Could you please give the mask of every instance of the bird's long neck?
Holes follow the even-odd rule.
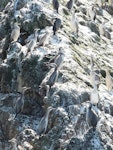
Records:
[[[93,11],[94,10],[94,6],[91,6],[91,10]]]
[[[34,34],[34,38],[36,41],[37,37],[37,34]]]
[[[45,115],[45,119],[47,117],[48,119],[49,115],[49,114],[51,110],[52,109],[48,110],[47,111]]]
[[[97,86],[98,85],[94,84],[94,90],[97,90]]]
[[[93,72],[94,68],[94,62],[92,56],[91,57],[91,61],[90,59],[91,63],[91,69]]]
[[[21,95],[22,100],[24,100],[25,97],[24,90]]]
[[[57,70],[57,67],[55,67],[54,72],[58,71]]]

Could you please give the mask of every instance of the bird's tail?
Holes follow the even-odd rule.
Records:
[[[56,35],[56,31],[53,31],[53,35]]]

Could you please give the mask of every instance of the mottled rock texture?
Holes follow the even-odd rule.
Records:
[[[59,15],[53,8],[51,0],[15,0],[6,12],[5,7],[9,1],[1,0],[0,4],[0,150],[11,150],[17,148],[21,150],[22,148],[26,150],[113,150],[113,91],[108,91],[105,80],[106,78],[106,69],[109,69],[111,77],[113,77],[113,26],[112,6],[107,3],[101,8],[93,1],[87,0],[80,0],[74,1],[73,9],[69,12],[66,6],[67,1],[59,0],[60,5],[59,10]],[[92,126],[89,125],[87,115],[90,102],[90,94],[93,88],[90,78],[91,66],[91,55],[93,56],[94,68],[100,77],[100,81],[98,89],[99,95],[99,101],[96,106],[92,106],[92,110],[98,116],[98,121],[95,132],[93,131]],[[65,55],[63,63],[61,67],[58,71],[58,77],[55,83],[52,87],[43,83],[49,83],[47,82],[54,70],[54,65],[52,65],[58,53],[60,47],[62,47],[64,55]],[[37,128],[41,118],[45,115],[46,111],[50,105],[54,108],[50,113],[46,132],[40,136],[38,134]],[[24,106],[21,112],[14,119],[15,113],[14,105],[20,96],[25,86],[27,90],[24,95]],[[10,37],[13,26],[16,21],[20,27],[20,35],[17,42],[11,42]],[[79,28],[78,37],[72,32],[70,25],[73,11],[74,11],[77,19]],[[87,11],[90,5],[95,5],[96,20],[92,22],[87,14]],[[111,40],[101,35],[100,36],[99,25],[104,22],[106,29],[110,34],[111,36]],[[43,46],[38,46],[39,39],[44,35],[47,30],[50,34],[47,45]],[[28,49],[29,42],[32,42],[34,33],[37,28],[37,44],[31,53]],[[60,18],[62,23],[61,28],[53,36],[53,25],[56,18]]]

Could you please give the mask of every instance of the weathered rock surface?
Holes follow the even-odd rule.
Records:
[[[69,12],[66,7],[67,1],[59,0],[60,6],[58,15],[53,9],[51,0],[17,0],[10,5],[7,11],[5,7],[8,1],[1,0],[0,13],[0,94],[0,150],[10,150],[18,148],[20,150],[98,150],[113,150],[113,144],[113,91],[108,92],[105,81],[106,75],[105,69],[109,69],[112,77],[113,77],[113,45],[113,16],[112,7],[107,4],[101,8],[97,5],[95,5],[96,13],[96,19],[93,23],[87,15],[87,10],[90,4],[95,4],[95,2],[87,0],[80,0],[74,1],[73,11],[75,11],[78,22],[79,30],[77,38],[72,32],[70,26],[72,15],[72,11]],[[92,106],[92,110],[97,114],[98,118],[97,128],[94,132],[91,125],[90,127],[87,120],[87,112],[90,102],[90,94],[93,87],[90,80],[91,65],[90,60],[93,55],[94,67],[98,72],[101,81],[98,88],[99,96],[99,102],[97,106]],[[54,85],[48,89],[44,84],[42,95],[40,93],[40,88],[42,81],[47,81],[54,70],[52,64],[54,61],[54,57],[57,56],[60,47],[62,47],[65,55],[63,63],[58,73],[59,73],[58,78]],[[40,136],[38,134],[37,129],[39,122],[46,112],[46,108],[50,106],[54,108],[50,113],[46,132]],[[15,111],[14,105],[18,97],[20,97],[24,87],[27,87],[28,89],[24,96],[25,102],[21,114],[20,112],[14,120]],[[21,30],[20,36],[17,42],[11,42],[10,37],[13,25],[16,21],[19,25]],[[111,36],[111,40],[99,34],[99,25],[105,21],[105,25]],[[43,36],[46,30],[49,30],[50,35],[48,42],[45,46],[38,46],[39,38]],[[54,23],[55,18],[60,18],[62,22],[62,28],[57,31],[55,36],[53,35],[52,26]],[[32,53],[28,49],[29,42],[32,41],[35,29],[39,29],[37,32],[37,44]]]

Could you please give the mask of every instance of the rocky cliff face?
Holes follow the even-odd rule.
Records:
[[[8,1],[1,0],[0,13],[0,95],[0,150],[10,150],[14,149],[25,150],[113,150],[113,90],[112,92],[113,83],[112,79],[113,73],[112,68],[113,58],[113,16],[112,18],[113,10],[112,2],[105,2],[82,0],[78,0],[73,2],[72,8],[68,11],[67,4],[68,1],[59,0],[59,6],[58,13],[53,7],[52,1],[48,0],[22,0]],[[15,22],[20,27],[20,34],[16,41],[11,40],[12,31],[14,31],[14,26]],[[53,35],[53,28],[56,18],[61,19],[61,25],[55,35]],[[51,107],[53,108],[49,113],[48,111]],[[44,36],[47,32],[48,37]],[[22,105],[22,100],[24,101],[24,105]],[[18,113],[16,117],[14,113]],[[72,21],[72,16],[75,17]],[[108,74],[106,70],[109,70]],[[17,34],[17,29],[15,33]]]

